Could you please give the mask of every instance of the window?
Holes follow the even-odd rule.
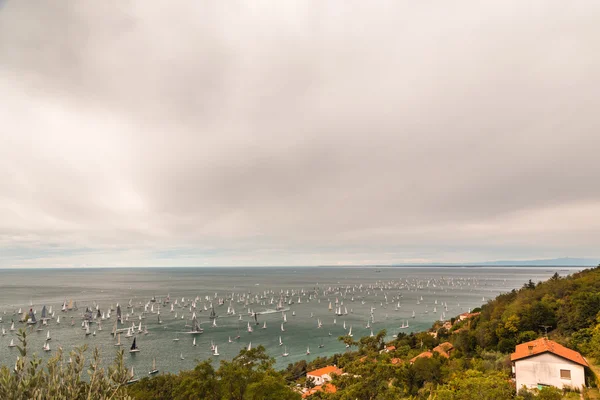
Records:
[[[572,371],[568,370],[561,369],[560,371],[560,375],[561,379],[566,379],[570,380],[571,378],[571,372]]]

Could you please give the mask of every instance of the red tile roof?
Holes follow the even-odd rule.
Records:
[[[516,346],[515,352],[511,354],[511,361],[515,361],[548,352],[552,353],[558,356],[584,366],[589,366],[589,365],[583,356],[578,352],[563,346],[553,341],[546,338],[541,338],[536,340],[520,344]]]
[[[422,358],[429,358],[433,356],[433,353],[429,351],[426,351],[416,356],[410,360],[410,362],[411,364],[415,362],[417,359]]]
[[[310,389],[303,394],[301,398],[306,398],[319,391],[323,391],[327,393],[336,393],[337,391],[337,387],[329,383],[324,383],[326,384],[315,386],[314,388]]]
[[[432,350],[436,352],[437,352],[442,356],[446,358],[449,358],[450,353],[454,348],[452,344],[448,342],[445,342],[436,347]]]
[[[333,373],[338,374],[336,375],[340,375],[344,372],[341,369],[336,366],[326,366],[326,367],[311,371],[307,372],[307,375],[317,376],[321,376],[326,374],[330,375]]]
[[[420,354],[410,360],[411,364],[415,362],[418,358],[430,358],[433,356],[433,352],[437,352],[441,356],[447,358],[449,358],[449,353],[454,349],[452,344],[448,342],[445,342],[437,346],[431,351],[427,351]]]

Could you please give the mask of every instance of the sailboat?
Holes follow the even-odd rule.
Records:
[[[173,341],[178,342],[179,340],[177,332],[176,334],[176,338],[173,339]]]
[[[290,356],[289,355],[289,353],[287,351],[287,347],[284,347],[284,349],[285,349],[283,354],[281,355],[284,357]]]
[[[119,346],[123,345],[121,343],[121,335],[120,332],[117,336],[117,344],[116,342],[115,346]]]
[[[215,345],[213,353],[214,356],[219,356],[220,354],[218,352],[218,347],[219,346]]]
[[[185,360],[185,358],[184,358],[182,353],[180,353],[180,360]]]
[[[264,321],[262,329],[267,329],[266,321]]]
[[[50,331],[48,330],[47,332],[46,341],[50,341],[51,340]]]
[[[86,328],[84,329],[86,329],[85,334],[87,336],[91,334],[90,330],[89,325],[86,324]]]
[[[60,315],[57,317],[56,324],[60,324]]]
[[[153,360],[152,368],[149,372],[148,374],[151,375],[158,373],[159,371],[156,367],[156,360],[154,357]]]
[[[11,331],[15,331],[16,329],[15,330],[14,320],[11,324],[11,326],[9,330]]]
[[[310,349],[308,345],[307,347],[306,354],[309,355],[310,355]]]
[[[136,340],[136,339],[135,336],[131,347],[129,351],[131,353],[135,353],[140,351],[141,350],[137,347]]]
[[[31,308],[28,315],[27,324],[29,325],[33,325],[37,323],[37,321],[35,317],[35,314]]]
[[[136,382],[140,380],[138,379],[140,378],[136,379],[134,373],[134,369],[132,365],[129,376],[129,381],[128,379],[127,384],[131,384]]]
[[[353,337],[352,330],[352,326],[350,326],[348,334],[349,337]]]
[[[194,336],[193,342],[193,346],[197,346],[196,342],[196,338]]]
[[[283,333],[285,331],[283,323],[281,323],[281,328],[280,328]]]
[[[50,347],[49,343],[47,342],[46,342],[43,347],[43,350],[47,352],[49,352],[51,350]]]
[[[281,337],[280,335],[279,337],[279,346],[282,346],[283,344]]]
[[[247,349],[247,351],[250,351],[252,347],[251,344],[251,342],[249,342]]]
[[[199,334],[203,333],[203,329],[200,327],[196,317],[195,318],[195,314],[192,319],[192,330],[186,333],[197,335],[195,334]],[[183,314],[182,317],[183,319]]]
[[[16,345],[14,343],[14,339],[11,339],[11,341],[9,345],[8,346],[9,348],[16,347]]]
[[[247,330],[250,334],[251,333],[253,332],[253,328],[251,326],[249,322],[248,322],[247,326]]]

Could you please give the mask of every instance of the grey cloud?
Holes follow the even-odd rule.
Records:
[[[203,261],[202,250],[216,250],[210,263],[296,263],[374,259],[392,262],[405,259],[449,260],[555,256],[596,254],[600,225],[569,217],[576,209],[597,217],[600,210],[597,158],[600,141],[598,116],[600,79],[599,31],[600,3],[579,0],[566,7],[559,1],[507,1],[496,4],[332,1],[240,2],[46,1],[8,0],[0,9],[0,95],[5,106],[0,112],[5,131],[0,137],[0,246],[41,246],[56,241],[66,248],[106,248],[106,257],[91,252],[88,262],[80,253],[55,262],[121,263],[122,251],[110,258],[115,245],[130,249],[137,262],[155,263],[152,253],[177,249],[190,263]]]

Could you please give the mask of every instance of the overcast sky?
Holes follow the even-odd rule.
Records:
[[[554,0],[452,1],[324,1],[0,0],[0,267],[251,265],[297,265],[477,261],[481,260],[600,256],[600,1]]]

